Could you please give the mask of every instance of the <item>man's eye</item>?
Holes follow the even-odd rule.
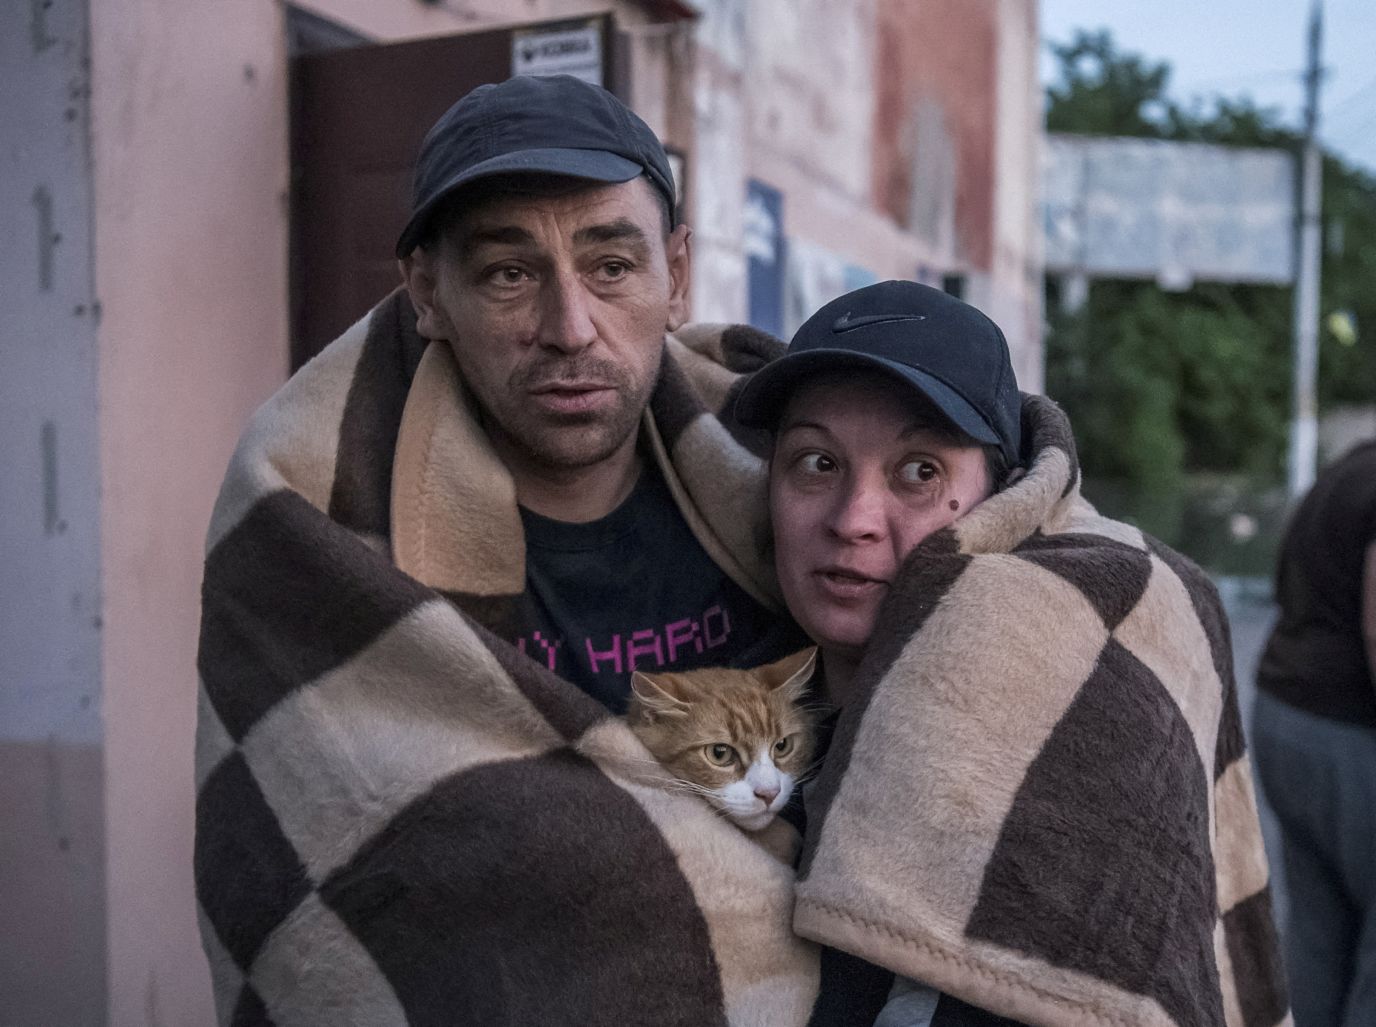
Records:
[[[832,459],[824,454],[812,452],[804,454],[799,458],[798,465],[801,470],[810,474],[825,474],[836,470],[836,464]]]
[[[905,484],[925,484],[937,478],[939,474],[937,466],[929,460],[912,460],[904,463],[899,469],[898,475]]]
[[[513,285],[521,283],[526,277],[525,269],[514,266],[504,266],[493,269],[488,272],[488,279],[499,285]]]
[[[604,262],[600,269],[603,278],[609,280],[617,280],[626,276],[630,272],[630,267],[627,263],[617,260]]]

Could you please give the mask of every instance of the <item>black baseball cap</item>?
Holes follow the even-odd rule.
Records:
[[[668,158],[660,141],[645,123],[607,90],[568,75],[517,76],[500,83],[479,85],[453,105],[425,135],[415,169],[412,214],[398,241],[397,257],[405,257],[416,247],[430,215],[447,194],[477,179],[509,173],[546,173],[617,184],[645,175],[667,201],[672,224],[675,219],[675,192]]]
[[[749,427],[774,428],[793,390],[805,379],[851,368],[878,370],[918,390],[959,430],[979,443],[998,445],[1010,465],[1018,465],[1021,442],[1021,402],[1005,338],[998,325],[974,307],[939,290],[909,281],[887,281],[855,290],[822,307],[796,331],[785,355],[757,371],[742,388],[735,409],[738,420]]]

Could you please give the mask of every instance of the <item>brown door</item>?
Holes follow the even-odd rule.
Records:
[[[513,45],[538,43],[541,34],[586,27],[599,33],[602,83],[625,99],[625,78],[614,55],[615,33],[610,14],[590,18],[393,44],[361,46],[293,57],[291,72],[291,250],[292,367],[293,371],[341,333],[400,282],[393,247],[409,213],[412,165],[425,132],[458,98],[479,84],[504,80],[513,73]],[[517,52],[518,60],[540,60],[528,46]]]

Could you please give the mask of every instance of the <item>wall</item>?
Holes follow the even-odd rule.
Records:
[[[997,100],[994,148],[994,179],[991,256],[987,277],[975,275],[970,298],[1006,329],[1018,382],[1024,391],[1039,392],[1044,388],[1043,303],[1043,246],[1042,242],[1040,152],[1043,139],[1042,94],[1037,74],[1040,40],[1036,3],[1025,0],[998,0],[999,41],[995,59]]]
[[[745,225],[743,203],[751,178],[783,194],[783,332],[788,335],[810,311],[838,293],[876,279],[914,278],[939,286],[947,273],[964,277],[967,298],[987,311],[1005,330],[1022,387],[1041,388],[1041,284],[1036,164],[1041,115],[1036,73],[1037,31],[1035,0],[800,0],[709,0],[695,34],[693,97],[697,122],[692,217],[696,232],[695,315],[704,320],[742,320],[748,311],[746,248],[756,242]]]
[[[0,293],[5,299],[0,331],[0,552],[0,865],[0,1019],[9,1024],[98,1023],[86,1013],[101,1009],[105,977],[100,651],[100,596],[96,323],[91,266],[92,203],[88,148],[87,8],[83,0],[47,5],[5,4],[0,14],[0,240]]]
[[[101,549],[105,603],[103,644],[109,1008],[113,1024],[188,1025],[211,1023],[208,977],[196,927],[191,873],[195,664],[203,538],[218,483],[246,416],[284,380],[287,367],[285,42],[280,8],[267,2],[225,4],[214,0],[93,0],[93,152],[97,206],[96,285],[102,308],[100,335]]]
[[[287,371],[287,101],[283,8],[267,0],[229,4],[212,0],[93,0],[90,16],[93,39],[92,161],[96,202],[95,284],[101,307],[98,405],[93,363],[68,385],[73,408],[84,411],[89,460],[71,459],[71,479],[101,493],[99,568],[104,584],[104,629],[87,662],[104,662],[105,927],[86,934],[108,957],[108,1009],[111,1023],[189,1025],[213,1022],[208,976],[196,926],[192,871],[195,660],[203,536],[223,469],[246,418],[285,379]],[[333,0],[303,5],[373,38],[390,39],[488,27],[509,19],[507,3],[440,6]],[[70,297],[34,305],[34,317],[69,339]],[[521,20],[604,9],[604,3],[529,3]],[[2,434],[23,449],[23,467],[36,476],[32,431],[11,431]],[[54,607],[75,595],[76,584],[33,615],[34,624],[77,615]],[[20,30],[5,39],[27,39],[29,8],[9,5]],[[87,521],[89,578],[96,577],[94,516]],[[84,960],[99,985],[100,952],[83,952]],[[36,479],[18,492],[31,501],[43,492]],[[89,1013],[45,1022],[92,1023]],[[658,118],[669,121],[672,105],[664,102]],[[635,45],[661,46],[651,35]],[[33,237],[31,222],[16,237]],[[94,668],[82,684],[95,686]],[[34,653],[62,648],[33,645]],[[94,461],[98,430],[100,469]]]

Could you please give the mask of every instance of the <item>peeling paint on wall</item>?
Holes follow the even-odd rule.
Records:
[[[51,194],[46,186],[40,185],[34,189],[31,201],[36,213],[37,271],[38,289],[43,292],[50,292],[53,287],[54,256],[55,244],[59,238],[53,228],[53,206]]]

